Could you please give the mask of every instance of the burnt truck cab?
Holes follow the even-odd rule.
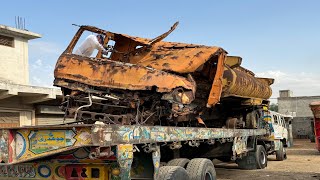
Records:
[[[188,124],[192,126],[251,128],[257,128],[257,121],[261,116],[260,109],[269,103],[268,99],[271,95],[271,86],[273,79],[255,77],[254,73],[240,66],[242,61],[242,57],[227,56],[227,52],[219,47],[161,41],[166,37],[177,27],[178,23],[174,23],[170,30],[155,38],[151,39],[136,37],[107,31],[91,26],[81,26],[67,48],[58,59],[54,73],[55,78],[54,85],[62,88],[63,93],[67,99],[62,105],[67,115],[81,121],[85,121],[89,118],[93,121],[102,121],[106,123],[124,124],[171,125],[185,126]],[[102,45],[110,49],[110,53],[106,56],[99,51],[95,57],[87,57],[74,54],[73,51],[81,36],[86,31],[106,36]],[[99,97],[101,101],[92,103],[87,99],[93,95]]]

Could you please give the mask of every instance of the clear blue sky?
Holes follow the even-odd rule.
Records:
[[[0,13],[0,24],[15,27],[15,16],[20,16],[26,18],[26,29],[44,35],[41,39],[30,41],[29,55],[30,67],[30,79],[32,84],[51,86],[53,78],[53,68],[58,56],[62,53],[77,30],[71,23],[83,25],[93,25],[110,31],[151,38],[156,36],[168,30],[175,21],[181,22],[177,29],[164,40],[169,41],[175,41],[198,44],[221,46],[231,54],[243,57],[243,66],[251,70],[260,76],[271,77],[275,78],[276,82],[273,86],[274,92],[273,97],[278,97],[278,89],[291,89],[297,96],[310,95],[320,95],[320,63],[319,59],[320,37],[320,1],[271,0],[267,1],[246,0],[222,1],[174,1],[170,0],[154,1],[80,1],[64,1],[60,0],[50,1],[21,1],[3,1]]]

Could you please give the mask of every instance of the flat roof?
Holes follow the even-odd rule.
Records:
[[[42,36],[42,35],[26,30],[19,29],[0,24],[0,33],[10,35],[16,37],[18,36],[19,37],[25,38],[29,40],[39,38],[43,37]]]
[[[14,84],[9,82],[1,81],[0,79],[0,100],[8,98],[14,96],[24,97],[24,102],[23,100],[22,104],[32,104],[36,103],[50,100],[55,99],[59,96],[63,96],[62,95],[61,89],[52,87],[53,88],[26,85]]]

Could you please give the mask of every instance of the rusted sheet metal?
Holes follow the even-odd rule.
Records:
[[[190,78],[190,81],[187,78],[151,68],[134,64],[125,63],[112,61],[108,60],[104,61],[84,60],[82,56],[69,55],[67,54],[60,57],[55,70],[55,79],[65,79],[80,83],[98,87],[115,88],[121,89],[136,90],[150,90],[153,86],[157,87],[157,92],[168,92],[172,91],[175,87],[182,87],[191,90],[195,89],[195,85]],[[63,86],[65,85],[56,80],[55,85]]]
[[[314,115],[314,130],[315,134],[316,146],[319,152],[320,152],[320,101],[318,101],[310,103],[310,107]]]
[[[141,38],[107,31],[91,26],[81,26],[68,47],[60,57],[55,68],[55,80],[54,85],[73,90],[88,92],[89,87],[96,87],[105,90],[108,88],[127,90],[149,90],[153,87],[156,87],[158,92],[171,92],[176,88],[182,87],[186,90],[191,90],[194,94],[197,87],[195,82],[190,78],[186,78],[188,73],[194,78],[197,76],[209,81],[208,86],[211,90],[207,97],[207,107],[213,106],[219,102],[220,98],[234,96],[239,97],[268,99],[271,95],[271,79],[256,78],[252,72],[240,66],[242,59],[239,57],[226,57],[227,52],[219,47],[161,41],[166,37],[176,28],[177,22],[170,30],[153,39]],[[102,56],[100,51],[95,58],[84,57],[72,54],[72,51],[84,30],[106,35],[104,42],[106,45],[110,39],[116,42],[115,43],[111,56],[107,58]]]
[[[139,55],[140,56],[132,56],[130,59],[130,63],[138,64],[144,66],[151,67],[157,69],[171,72],[182,73],[191,73],[195,71],[212,57],[215,56],[226,53],[222,48],[216,47],[212,47],[200,45],[186,44],[181,43],[163,42],[159,42],[153,46],[149,51]]]
[[[105,125],[93,125],[92,130],[93,144],[99,146],[107,146],[119,144],[139,144],[143,143],[166,142],[175,142],[193,140],[217,139],[224,138],[242,137],[245,136],[262,135],[266,134],[266,129],[231,129],[209,128],[176,127],[154,126],[127,126]]]

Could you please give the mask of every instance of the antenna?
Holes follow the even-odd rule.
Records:
[[[25,27],[25,18],[23,18],[19,16],[15,16],[15,27],[18,29],[26,30]]]

